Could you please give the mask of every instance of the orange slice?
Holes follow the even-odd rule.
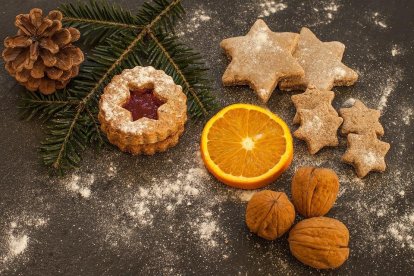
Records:
[[[245,189],[256,189],[267,185],[275,180],[288,168],[292,161],[293,155],[293,150],[292,137],[288,127],[285,122],[276,115],[270,111],[254,105],[244,104],[235,104],[227,107],[219,112],[205,125],[201,139],[201,154],[206,167],[217,179],[230,186]]]

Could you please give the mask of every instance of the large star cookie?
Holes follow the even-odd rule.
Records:
[[[377,139],[375,133],[361,135],[357,134],[348,134],[348,149],[342,157],[342,161],[349,164],[353,165],[355,167],[358,177],[362,178],[366,176],[370,171],[378,171],[382,172],[386,170],[385,156],[390,148],[390,144],[381,141]]]
[[[339,110],[339,114],[343,117],[344,121],[341,131],[342,134],[354,133],[358,134],[375,133],[380,136],[384,135],[384,129],[379,120],[381,114],[380,110],[370,109],[365,106],[363,102],[356,100],[353,106],[349,108],[343,108]]]
[[[326,146],[336,146],[339,144],[337,135],[337,131],[344,119],[338,116],[337,112],[326,104],[319,104],[316,108],[309,110],[304,109],[298,111],[300,116],[301,126],[294,132],[294,136],[301,140],[305,140],[308,146],[308,149],[311,154],[316,154],[321,149]]]
[[[304,71],[292,55],[299,38],[299,34],[290,33],[286,32],[282,33],[276,33],[271,31],[263,20],[258,19],[246,36],[230,38],[222,41],[220,45],[231,59],[231,62],[227,68],[222,78],[223,84],[227,86],[238,85],[249,85],[258,95],[263,102],[267,102],[278,83],[281,79],[289,77],[298,77],[303,76]]]
[[[334,92],[331,91],[319,90],[313,87],[307,89],[304,93],[292,96],[291,98],[297,111],[293,120],[293,124],[300,124],[300,119],[298,111],[304,109],[312,109],[316,107],[320,104],[323,103],[327,104],[330,108],[334,110],[332,106],[332,102],[334,98]]]
[[[355,71],[344,65],[341,61],[345,48],[344,44],[336,41],[330,42],[322,42],[307,28],[301,28],[300,37],[297,48],[293,55],[298,61],[305,71],[305,75],[303,77],[286,79],[279,84],[280,89],[285,90],[304,90],[311,85],[313,85],[317,88],[323,90],[331,90],[335,86],[348,86],[353,84],[358,80],[358,75]]]

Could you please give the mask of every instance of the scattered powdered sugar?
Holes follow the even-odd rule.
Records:
[[[334,72],[333,70],[335,77],[344,77],[346,76],[346,72],[343,68],[339,67],[335,67]]]
[[[44,227],[47,223],[47,219],[46,219],[32,215],[32,216],[25,214],[18,217],[14,217],[12,221],[9,222],[5,230],[5,234],[4,238],[0,232],[0,240],[4,240],[6,242],[1,246],[0,244],[0,274],[8,269],[10,264],[16,259],[24,255],[29,245],[31,240],[29,235],[35,230],[41,227]]]
[[[158,210],[163,210],[168,213],[173,212],[181,205],[188,206],[192,205],[193,200],[199,196],[200,192],[199,182],[204,178],[207,177],[207,172],[200,168],[191,168],[183,172],[179,172],[176,177],[172,179],[168,178],[160,180],[158,179],[152,179],[151,184],[148,188],[139,187],[139,189],[131,199],[125,202],[125,208],[128,214],[136,220],[138,225],[150,225],[153,223],[154,213]]]
[[[398,69],[397,69],[395,73],[391,76],[387,78],[385,87],[383,88],[382,95],[379,101],[378,106],[377,108],[381,111],[382,111],[387,107],[388,99],[392,92],[394,92],[394,91],[398,84],[401,80],[403,75],[402,70]]]
[[[305,15],[310,19],[310,21],[303,24],[308,27],[312,27],[320,25],[326,25],[331,23],[335,18],[335,16],[339,11],[342,5],[337,2],[339,1],[317,1],[316,3],[312,2],[311,7],[303,10],[309,14]],[[304,5],[304,2],[301,4]]]
[[[207,182],[211,177],[202,164],[198,150],[195,158],[190,158],[185,165],[179,165],[173,174],[166,175],[162,178],[153,178],[144,186],[135,187],[133,181],[126,185],[132,190],[120,196],[118,204],[109,206],[110,212],[101,217],[101,229],[104,233],[107,241],[114,249],[118,248],[136,238],[140,240],[140,248],[151,247],[151,241],[147,241],[137,238],[145,233],[151,233],[155,231],[164,231],[169,242],[176,235],[178,240],[187,237],[189,243],[197,243],[202,252],[213,250],[225,251],[223,248],[227,239],[227,235],[220,219],[221,202],[228,198],[237,198],[231,194],[215,194],[213,186]],[[179,217],[183,212],[187,213],[185,217]],[[172,166],[176,165],[171,161]]]
[[[28,244],[29,239],[30,238],[26,235],[19,236],[17,237],[12,234],[9,239],[9,246],[11,258],[18,255],[22,253],[26,248]],[[7,257],[4,258],[7,260]]]
[[[196,220],[195,221],[190,223],[191,227],[195,229],[196,229],[196,233],[195,233],[199,238],[201,242],[205,242],[206,243],[211,247],[217,247],[217,241],[215,237],[218,233],[220,236],[220,229],[217,224],[219,223],[216,220],[212,219],[212,213],[209,211],[202,214],[201,218],[196,218]]]
[[[68,177],[62,180],[63,185],[65,185],[66,189],[71,192],[79,195],[83,197],[84,198],[89,198],[91,195],[91,187],[95,181],[95,177],[94,174],[79,175],[75,173]]]
[[[282,1],[276,1],[262,0],[259,5],[261,9],[261,12],[258,17],[260,18],[267,17],[280,11],[286,10],[285,9],[289,6]]]
[[[403,116],[402,118],[405,125],[409,126],[411,123],[411,119],[413,115],[413,109],[411,108],[407,108],[403,110]]]
[[[399,46],[395,44],[392,46],[391,53],[391,55],[394,57],[399,55],[401,54],[401,50]]]
[[[382,27],[382,28],[386,28],[388,27],[384,20],[384,17],[379,14],[378,12],[374,12],[372,18],[372,19],[376,25]]]
[[[324,7],[323,9],[327,12],[327,16],[329,19],[333,19],[333,14],[337,12],[339,8],[339,5],[335,4],[337,3],[332,2],[331,3]]]
[[[365,153],[363,157],[364,163],[368,166],[372,166],[376,164],[377,162],[378,164],[378,157],[375,153],[371,152],[366,152],[368,153]]]
[[[236,199],[241,201],[242,202],[248,202],[252,198],[254,194],[258,192],[258,190],[235,190],[232,197]]]
[[[312,120],[306,122],[303,126],[303,128],[307,131],[316,131],[320,129],[322,127],[323,123],[321,119],[317,116],[316,115],[312,117]]]
[[[356,99],[352,98],[347,99],[344,103],[343,101],[342,107],[348,108],[354,106],[354,105],[356,101]]]
[[[409,213],[411,214],[406,214],[390,224],[387,229],[387,234],[393,238],[397,243],[399,243],[402,248],[408,247],[409,249],[414,250],[414,213]]]
[[[209,21],[211,20],[211,16],[208,14],[206,10],[202,9],[197,9],[190,14],[188,20],[185,21],[189,23],[181,23],[178,27],[177,35],[180,37],[186,34],[190,34],[195,32],[201,27]]]

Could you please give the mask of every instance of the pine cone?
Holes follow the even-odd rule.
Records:
[[[77,47],[71,44],[80,38],[80,32],[74,28],[62,28],[62,13],[58,11],[52,11],[45,17],[42,16],[42,10],[36,8],[31,10],[29,14],[21,14],[16,17],[15,26],[19,28],[16,36],[6,38],[4,42],[5,48],[2,54],[5,64],[6,70],[21,84],[31,91],[39,91],[44,94],[52,94],[58,89],[62,89],[69,83],[70,79],[78,75],[80,65],[84,60],[83,52]]]

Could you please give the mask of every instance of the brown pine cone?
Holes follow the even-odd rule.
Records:
[[[5,49],[2,53],[2,56],[5,61],[5,69],[21,84],[31,91],[39,91],[44,94],[52,94],[58,89],[64,88],[72,78],[78,75],[80,65],[84,60],[83,52],[71,43],[80,39],[80,32],[74,28],[62,28],[62,13],[58,11],[52,11],[44,18],[42,14],[42,10],[36,8],[31,10],[29,14],[21,14],[16,17],[15,26],[19,29],[16,36],[8,37],[4,40]]]

